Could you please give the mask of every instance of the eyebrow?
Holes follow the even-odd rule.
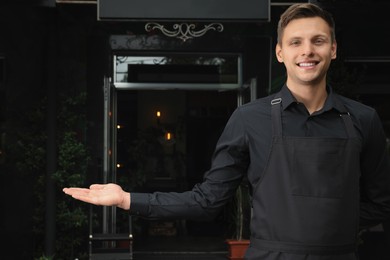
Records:
[[[326,34],[317,34],[315,35],[309,38],[312,38],[310,39],[321,38],[330,39],[331,37]],[[297,36],[293,36],[289,38],[287,38],[285,39],[289,41],[294,40],[300,40],[304,38],[305,37]]]

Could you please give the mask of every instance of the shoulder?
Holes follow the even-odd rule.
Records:
[[[339,100],[342,102],[351,116],[355,126],[363,137],[376,136],[376,138],[378,133],[382,133],[383,126],[380,118],[376,110],[372,107],[364,104],[358,101],[338,95]]]
[[[270,115],[271,107],[271,102],[273,95],[270,96],[262,97],[244,104],[238,107],[237,108],[234,113],[235,114],[239,116],[244,120],[247,120],[248,118],[252,119],[255,117],[259,117],[261,120],[266,118]]]
[[[271,100],[273,99],[273,95],[270,96],[262,97],[250,102],[244,104],[236,108],[231,117],[228,124],[238,124],[242,127],[249,129],[255,128],[259,126],[259,124],[264,125],[267,121],[271,120]]]
[[[374,108],[364,104],[356,100],[355,100],[339,95],[334,95],[339,99],[346,108],[349,113],[355,118],[358,120],[370,120],[373,118],[372,117],[376,116],[376,111]]]
[[[268,96],[259,98],[253,101],[251,101],[242,105],[237,108],[237,110],[244,113],[255,112],[266,112],[270,110],[271,105],[271,101],[275,95],[270,95]]]

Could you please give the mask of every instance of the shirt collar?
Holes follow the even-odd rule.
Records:
[[[343,105],[339,102],[337,102],[337,94],[335,94],[331,86],[327,85],[326,90],[327,88],[328,95],[323,108],[321,112],[327,111],[331,111],[329,110],[335,109],[340,112],[344,111]],[[281,97],[283,101],[282,106],[283,106],[283,110],[287,109],[292,103],[296,103],[297,101],[296,99],[288,88],[286,84],[284,84],[284,85],[280,91],[280,97]]]
[[[285,83],[280,91],[280,96],[282,100],[282,106],[283,110],[287,109],[291,104],[297,102],[297,101],[288,88],[286,84]]]

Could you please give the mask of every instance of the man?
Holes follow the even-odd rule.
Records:
[[[334,21],[330,14],[313,4],[294,4],[287,9],[279,21],[276,55],[279,62],[284,63],[287,73],[287,80],[280,92],[239,107],[231,116],[217,144],[210,169],[205,175],[204,180],[190,191],[182,193],[127,193],[115,184],[93,185],[89,189],[75,188],[65,188],[64,192],[80,200],[98,205],[115,205],[136,215],[153,218],[173,217],[188,218],[212,218],[234,194],[245,173],[253,191],[252,197],[253,213],[251,224],[251,244],[246,253],[246,259],[277,260],[357,260],[357,241],[359,229],[379,224],[390,216],[390,165],[386,145],[385,135],[379,118],[374,109],[336,94],[326,82],[326,77],[331,61],[336,58],[337,46],[334,29]]]

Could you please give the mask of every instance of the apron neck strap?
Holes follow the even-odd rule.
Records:
[[[341,109],[340,112],[340,116],[343,120],[346,130],[348,137],[356,137],[356,133],[350,113],[348,111],[345,106],[339,99],[336,95],[334,99],[334,103],[335,102],[339,105]]]
[[[273,136],[282,136],[282,120],[281,109],[282,99],[278,93],[271,101],[271,113]]]
[[[281,112],[282,98],[281,98],[279,93],[277,93],[271,101],[271,112],[273,136],[281,136],[283,135],[282,124],[282,116]],[[344,123],[348,137],[354,137],[356,136],[356,132],[354,128],[353,122],[350,114],[347,110],[343,103],[337,98],[333,99],[339,104],[342,109],[340,112],[340,116],[342,119]]]

